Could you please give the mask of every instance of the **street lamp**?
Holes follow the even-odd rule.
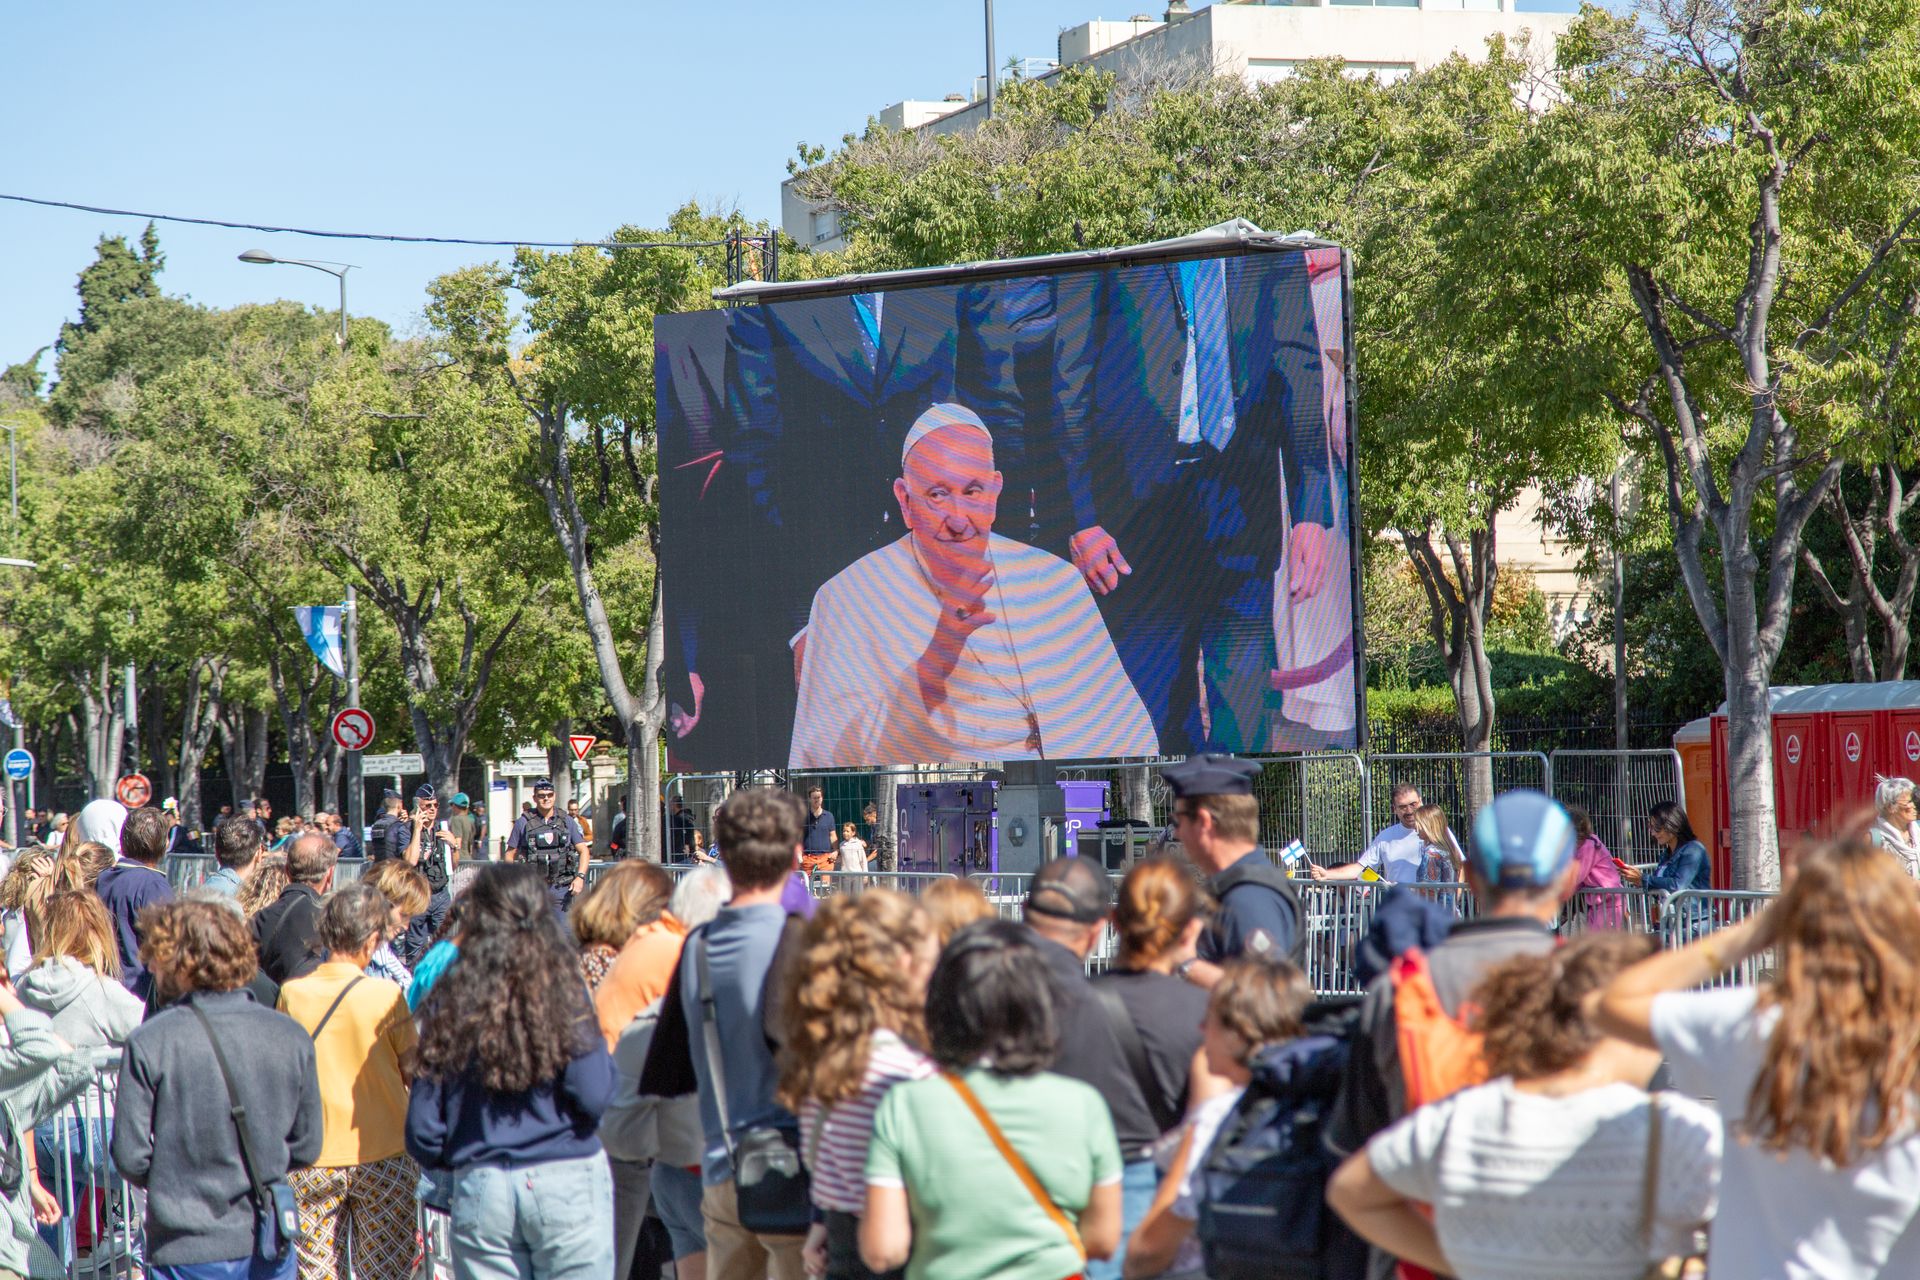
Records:
[[[297,265],[321,271],[336,277],[339,281],[340,299],[340,329],[336,342],[343,351],[348,341],[348,320],[346,306],[346,273],[353,265],[315,260],[301,260],[280,258],[257,249],[246,251],[237,256],[241,262],[258,265]]]

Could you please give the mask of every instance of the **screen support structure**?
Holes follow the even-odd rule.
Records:
[[[751,280],[772,284],[778,281],[778,232],[770,230],[763,235],[749,235],[735,230],[729,232],[726,239],[726,279],[729,287]]]

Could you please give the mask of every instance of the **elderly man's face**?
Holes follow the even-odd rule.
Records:
[[[962,425],[937,429],[918,442],[906,458],[902,478],[895,483],[895,493],[915,546],[937,577],[966,566],[977,566],[984,560],[1003,480],[995,469],[991,441],[979,431]]]

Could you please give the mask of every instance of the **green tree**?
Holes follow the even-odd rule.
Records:
[[[1478,250],[1530,285],[1537,307],[1507,330],[1532,343],[1559,388],[1602,396],[1635,443],[1656,457],[1682,585],[1723,669],[1730,714],[1728,760],[1735,885],[1761,889],[1779,884],[1767,690],[1787,637],[1804,532],[1861,439],[1859,405],[1821,397],[1808,362],[1852,345],[1840,323],[1863,292],[1876,289],[1920,217],[1914,158],[1920,150],[1920,14],[1902,1],[1851,0],[1836,6],[1659,0],[1620,17],[1589,9],[1560,45],[1562,101],[1521,137],[1491,156],[1448,224],[1447,249],[1457,261]],[[1546,364],[1554,352],[1578,351],[1582,358]],[[1710,566],[1709,544],[1720,549],[1717,575]]]

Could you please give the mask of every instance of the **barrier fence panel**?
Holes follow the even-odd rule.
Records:
[[[673,774],[665,783],[667,815],[661,832],[667,843],[666,854],[679,854],[681,845],[691,840],[691,832],[697,830],[705,835],[707,848],[712,848],[712,813],[731,791],[735,783],[735,775],[728,773],[710,774]],[[686,816],[677,820],[674,812],[676,800]],[[676,843],[676,825],[680,831]]]
[[[176,895],[203,884],[217,864],[212,854],[168,854],[165,860],[165,871],[171,888]]]
[[[1756,915],[1778,895],[1771,892],[1723,890],[1706,891],[1686,890],[1668,896],[1661,932],[1664,947],[1678,946],[1744,922]],[[1770,974],[1775,966],[1771,950],[1747,958],[1708,982],[1708,987],[1728,987],[1752,985]]]
[[[50,1189],[61,1207],[60,1221],[49,1232],[54,1264],[30,1269],[33,1275],[65,1275],[68,1280],[133,1280],[143,1272],[141,1228],[144,1197],[115,1172],[108,1152],[121,1053],[117,1048],[95,1050],[93,1077],[83,1094],[37,1126],[32,1137],[37,1149],[40,1181]],[[49,1245],[44,1235],[32,1243],[36,1251]]]
[[[1548,756],[1540,751],[1409,754],[1372,754],[1367,759],[1367,780],[1371,820],[1383,826],[1393,820],[1391,790],[1403,782],[1417,787],[1424,802],[1442,807],[1455,836],[1465,848],[1477,811],[1476,792],[1482,803],[1504,792],[1525,788],[1552,794],[1552,766]]]
[[[809,891],[814,898],[821,899],[871,888],[884,888],[917,896],[929,885],[940,880],[956,880],[958,876],[944,872],[858,872],[820,871],[807,873]]]
[[[1655,803],[1680,800],[1684,791],[1679,753],[1668,748],[1642,750],[1557,750],[1551,753],[1553,796],[1564,804],[1582,806],[1590,816],[1594,831],[1616,856],[1632,864],[1656,863],[1663,853],[1651,838],[1646,815]]]

